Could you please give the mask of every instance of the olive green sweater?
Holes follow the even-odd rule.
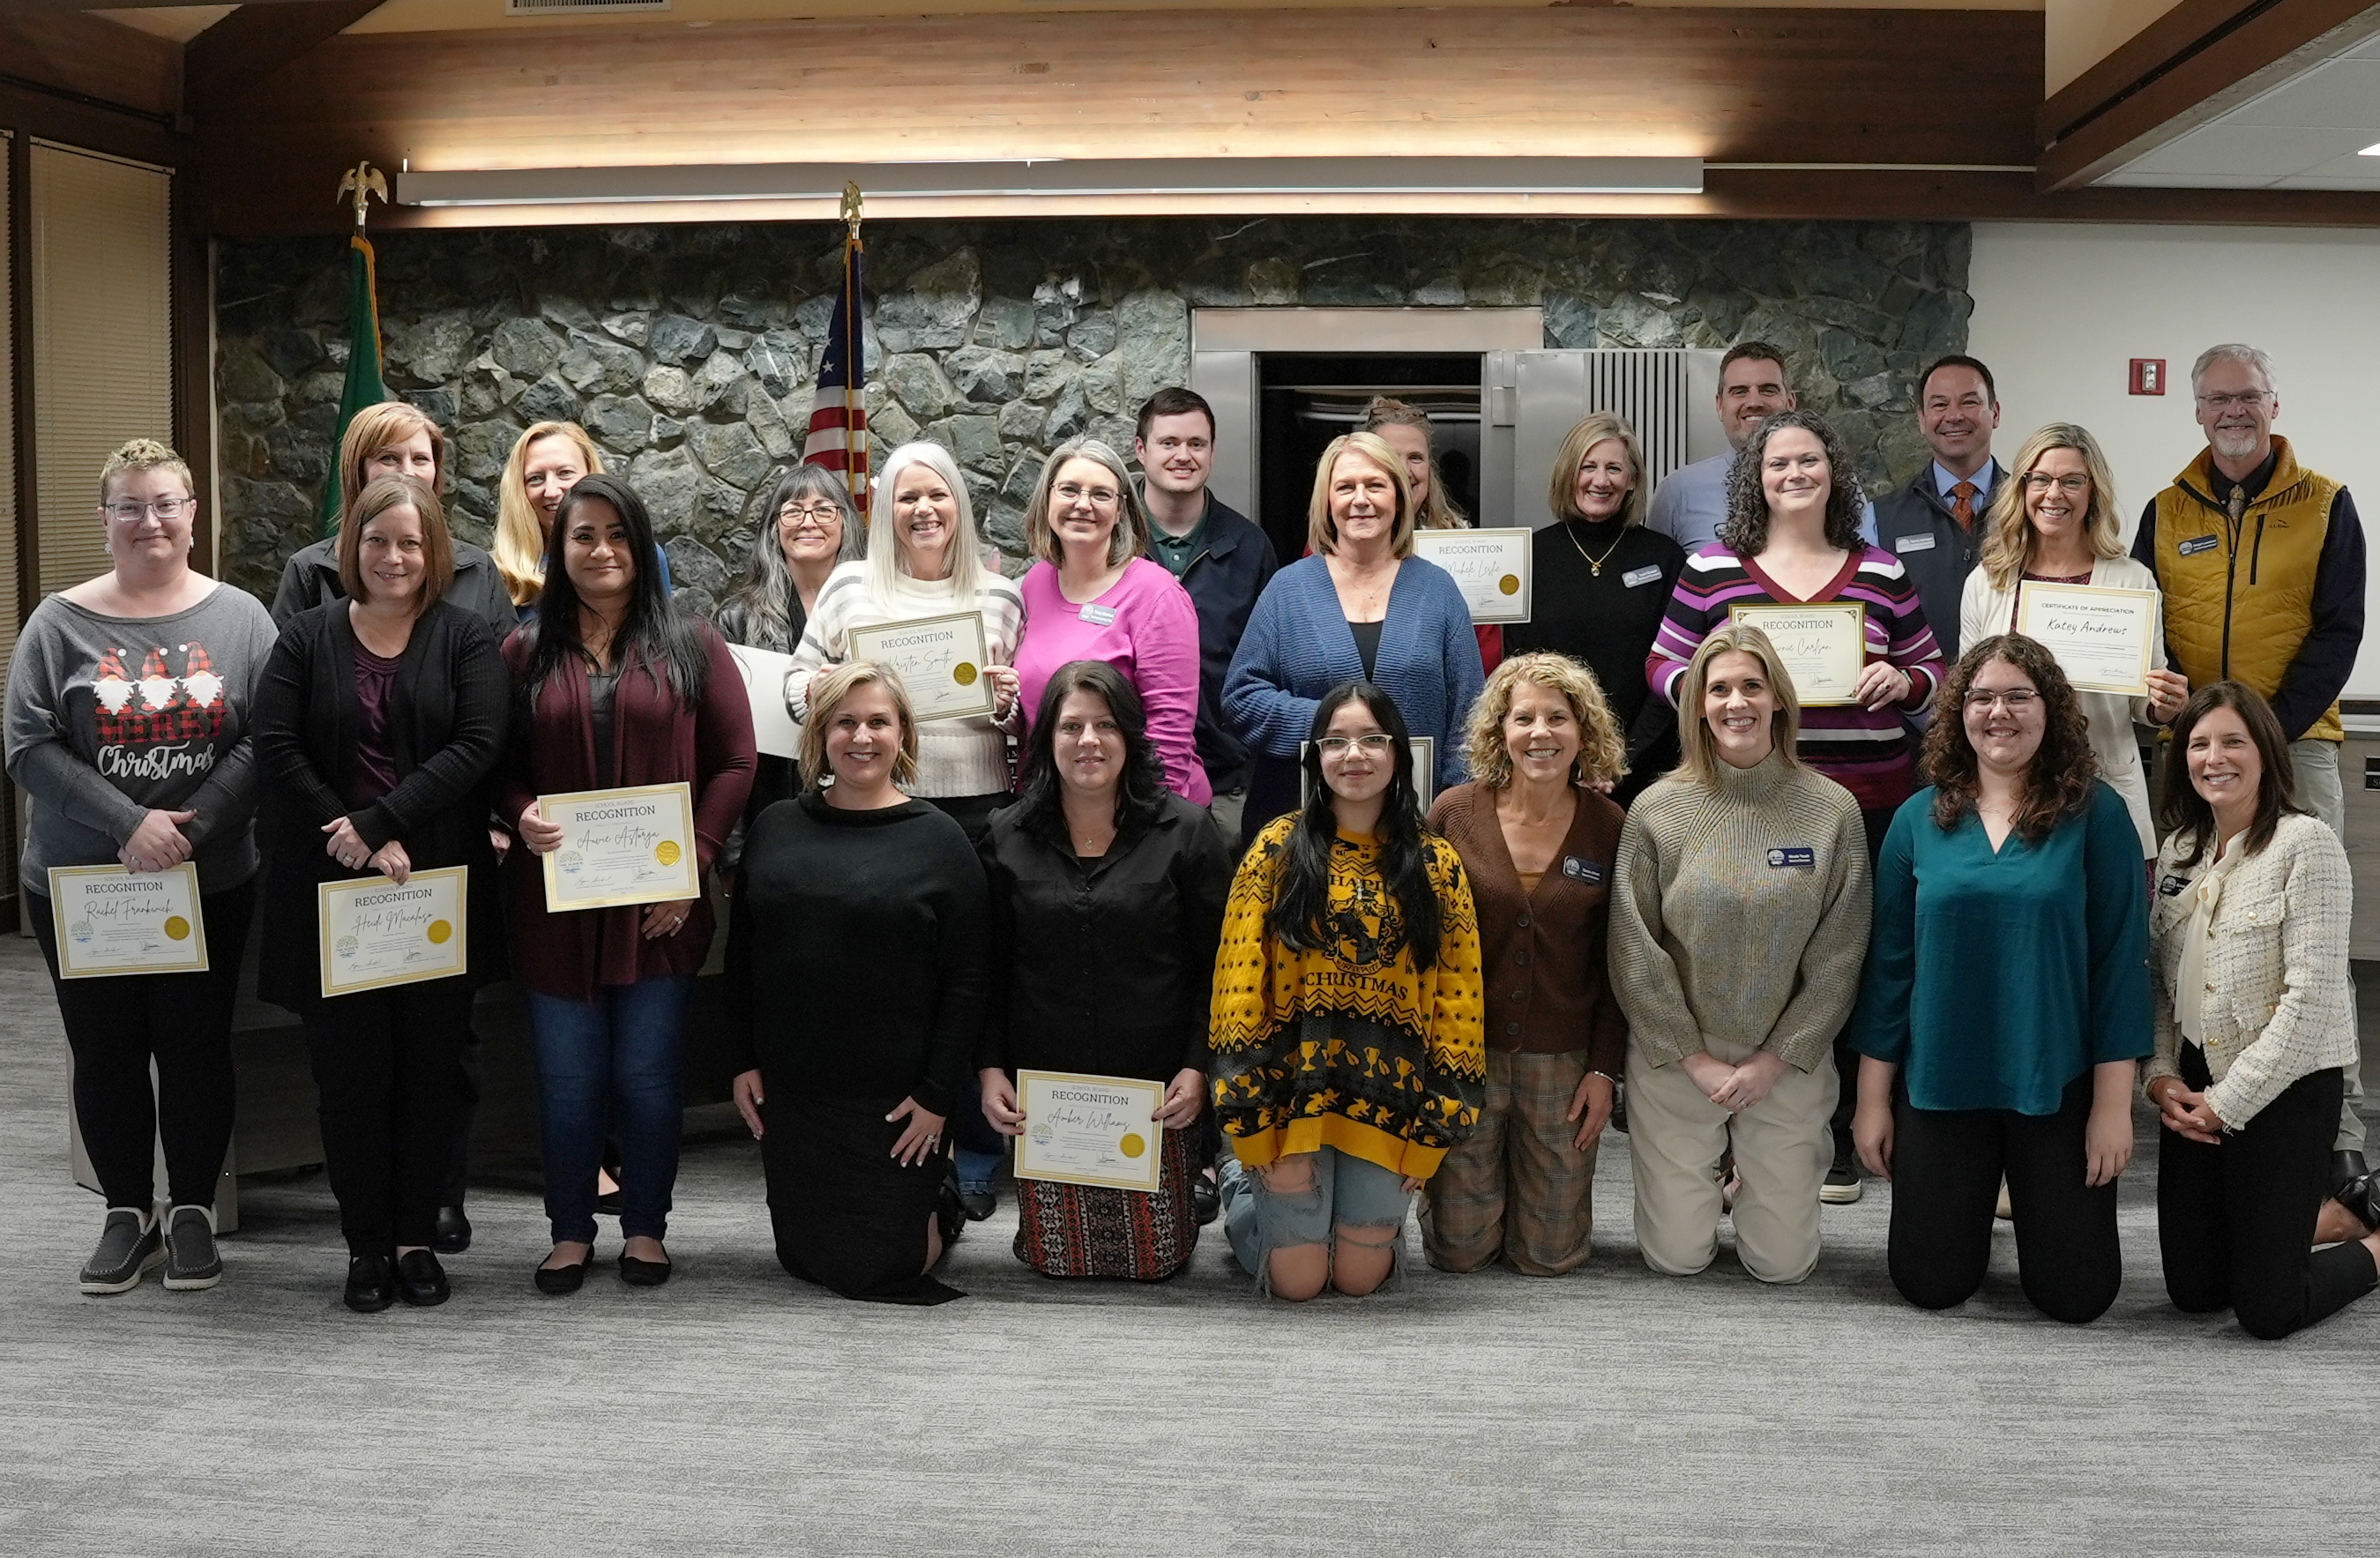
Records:
[[[1610,908],[1609,972],[1635,1044],[1655,1066],[1670,1064],[1706,1047],[1706,1035],[1773,1050],[1804,1073],[1823,1063],[1857,995],[1872,917],[1871,872],[1859,809],[1849,790],[1806,768],[1791,769],[1774,756],[1750,771],[1720,766],[1720,784],[1711,789],[1680,770],[1646,789],[1631,809],[1620,842]]]

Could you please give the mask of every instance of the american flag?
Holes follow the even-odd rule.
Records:
[[[844,254],[843,286],[818,377],[804,459],[838,472],[864,513],[867,507],[868,435],[864,400],[865,372],[862,327],[863,283],[863,247],[856,219],[847,225]]]

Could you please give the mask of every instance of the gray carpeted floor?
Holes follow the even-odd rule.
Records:
[[[1008,1209],[955,1250],[946,1274],[972,1297],[929,1311],[848,1305],[791,1283],[774,1267],[751,1145],[718,1142],[687,1153],[671,1244],[679,1274],[665,1290],[633,1293],[605,1272],[570,1301],[540,1300],[527,1275],[544,1246],[539,1206],[518,1192],[478,1193],[476,1248],[450,1262],[456,1296],[443,1309],[357,1318],[339,1307],[336,1215],[320,1175],[249,1182],[219,1289],[82,1298],[71,1280],[98,1227],[98,1201],[67,1180],[61,1035],[31,944],[0,941],[0,1224],[10,1258],[0,1269],[0,1552],[14,1554],[1411,1552],[2337,1554],[2380,1552],[2369,1498],[2380,1301],[2277,1345],[2168,1308],[2157,1274],[2147,1160],[2126,1176],[2126,1291],[2108,1318],[2079,1331],[2037,1320],[2017,1293],[2007,1230],[1985,1293],[1959,1313],[1923,1315],[1898,1302],[1881,1271],[1888,1191],[1827,1213],[1828,1256],[1799,1289],[1758,1289],[1730,1257],[1690,1282],[1652,1277],[1633,1253],[1624,1142],[1604,1155],[1596,1260],[1565,1281],[1415,1272],[1401,1293],[1298,1308],[1255,1299],[1213,1229],[1183,1278],[1151,1290],[1041,1282],[1010,1257]]]

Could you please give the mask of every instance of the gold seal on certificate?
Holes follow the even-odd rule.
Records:
[[[1161,1128],[1154,1118],[1165,1089],[1159,1083],[1130,1078],[1021,1070],[1017,1074],[1018,1101],[1025,1117],[1013,1173],[1018,1177],[1153,1192],[1160,1187]]]
[[[992,681],[981,674],[989,660],[987,635],[979,611],[851,629],[845,635],[848,658],[891,667],[900,675],[911,702],[914,716],[919,723],[993,712],[996,693]]]
[[[669,785],[541,796],[537,804],[544,819],[564,828],[562,843],[543,858],[547,908],[554,913],[695,898],[700,895],[690,787],[682,782]]]
[[[187,862],[163,871],[134,873],[119,865],[50,868],[48,882],[61,979],[207,971],[209,962],[195,867]]]
[[[384,876],[322,882],[318,888],[321,992],[326,998],[395,985],[453,977],[466,972],[468,934],[467,867],[412,871],[402,885]]]
[[[1758,627],[1772,640],[1802,707],[1842,706],[1855,703],[1854,690],[1866,663],[1865,609],[1860,603],[1821,603],[1802,604],[1765,603],[1730,606],[1730,621]]]
[[[1517,528],[1475,529],[1420,529],[1414,532],[1415,554],[1449,572],[1461,590],[1475,625],[1526,623],[1531,619],[1533,529]]]
[[[757,749],[761,753],[788,758],[798,757],[799,732],[787,709],[786,688],[793,663],[792,656],[730,643],[727,647],[737,666],[747,689],[752,713]]]
[[[2146,695],[2146,673],[2155,665],[2160,594],[2155,590],[2029,582],[2021,584],[2015,630],[2047,647],[2075,689],[2130,696]]]

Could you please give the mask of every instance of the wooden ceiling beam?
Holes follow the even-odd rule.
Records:
[[[382,0],[308,0],[304,3],[260,4],[250,0],[194,36],[184,47],[183,99],[194,118],[204,118],[250,86],[298,61],[343,31],[345,28],[378,8]]]

